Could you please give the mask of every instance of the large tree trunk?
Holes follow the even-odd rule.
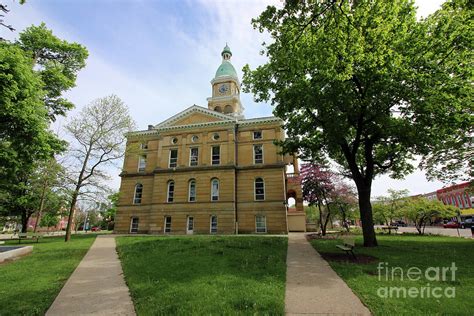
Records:
[[[28,216],[28,211],[24,210],[21,213],[21,222],[22,226],[21,231],[22,233],[26,233],[27,232],[27,228],[28,222],[30,216]]]
[[[357,188],[358,192],[359,201],[360,217],[362,222],[362,226],[364,241],[364,247],[374,247],[378,245],[376,238],[372,213],[372,208],[370,200],[371,196],[371,189],[370,184],[366,185],[360,181],[356,181]]]

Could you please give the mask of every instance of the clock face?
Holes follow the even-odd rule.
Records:
[[[222,95],[223,94],[229,90],[229,86],[226,84],[221,84],[219,87],[219,91]]]

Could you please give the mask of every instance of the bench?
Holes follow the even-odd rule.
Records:
[[[349,255],[349,252],[353,257],[355,260],[356,258],[356,257],[353,251],[353,250],[355,246],[355,238],[345,237],[343,239],[343,244],[341,245],[336,245],[336,247],[344,251]]]
[[[26,233],[19,233],[17,238],[15,238],[12,235],[12,239],[16,240],[17,239],[19,244],[21,243],[21,240],[36,240],[37,244],[38,243],[40,238],[44,236],[41,234],[35,234],[29,235]]]
[[[392,230],[396,231],[398,230],[398,226],[383,226],[381,227],[382,231],[384,231],[388,230],[388,231],[390,235]]]

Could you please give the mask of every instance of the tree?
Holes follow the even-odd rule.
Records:
[[[429,37],[431,41],[422,46],[420,50],[426,50],[435,58],[435,62],[441,64],[445,72],[431,73],[440,83],[431,87],[428,86],[432,80],[425,82],[427,89],[433,89],[432,98],[440,99],[436,102],[444,102],[459,109],[459,113],[445,117],[446,123],[437,127],[441,129],[444,136],[437,141],[429,144],[427,153],[423,158],[421,165],[427,172],[428,177],[446,182],[469,181],[474,178],[474,145],[473,141],[474,131],[473,117],[474,112],[472,83],[474,54],[472,37],[473,31],[474,6],[472,1],[447,1],[442,8],[429,17],[424,25],[426,34],[435,34]],[[441,91],[436,91],[440,84],[445,85],[445,89]],[[470,82],[470,86],[466,86],[464,82]]]
[[[43,92],[41,78],[33,71],[31,60],[25,57],[24,52],[16,46],[0,41],[0,169],[0,181],[1,201],[3,212],[9,215],[21,214],[22,218],[23,230],[26,231],[26,224],[31,212],[31,200],[27,197],[31,192],[29,185],[38,161],[47,160],[51,158],[53,154],[63,150],[64,144],[48,128],[47,112],[42,101]]]
[[[450,205],[445,205],[441,202],[437,200],[431,200],[421,197],[416,198],[412,198],[401,208],[401,212],[405,217],[414,222],[416,228],[419,234],[422,235],[424,234],[425,227],[428,222],[432,221],[437,218],[446,218],[457,215],[457,208]]]
[[[351,210],[354,210],[354,207],[357,203],[357,196],[355,192],[353,187],[348,184],[341,179],[337,177],[333,180],[334,184],[334,189],[332,192],[332,200],[334,204],[338,207],[341,213],[341,221],[348,232],[350,231],[350,227],[347,222],[350,215]]]
[[[329,222],[331,215],[331,210],[330,206],[331,198],[335,189],[332,179],[334,174],[318,164],[306,163],[301,166],[300,174],[301,176],[303,199],[309,202],[309,206],[317,205],[319,212],[319,220],[321,233],[322,237],[326,235],[327,225]]]
[[[66,233],[65,241],[69,241],[71,232],[71,224],[74,217],[74,212],[79,195],[86,193],[85,189],[90,189],[92,190],[103,187],[102,180],[107,179],[107,173],[103,168],[111,165],[123,156],[125,152],[125,134],[134,128],[134,123],[128,112],[127,106],[115,95],[111,95],[106,97],[97,99],[93,101],[80,112],[66,127],[67,131],[74,140],[69,151],[69,156],[73,163],[72,172],[75,177],[73,184],[72,196],[69,208],[69,218]]]
[[[39,202],[37,208],[37,218],[34,229],[36,233],[38,223],[41,221],[43,210],[48,209],[53,209],[56,214],[61,209],[63,201],[62,196],[59,191],[64,180],[64,169],[55,159],[51,159],[48,161],[40,163],[36,171],[36,185],[38,186]]]
[[[253,23],[254,27],[269,33],[273,40],[270,44],[264,44],[263,52],[270,60],[252,71],[248,65],[244,67],[244,91],[253,92],[257,101],[270,101],[275,106],[274,114],[284,120],[288,138],[280,144],[285,152],[299,152],[304,159],[318,161],[330,159],[342,169],[344,174],[351,177],[356,185],[365,246],[377,246],[373,224],[371,197],[372,182],[375,176],[388,173],[395,178],[401,178],[414,169],[412,162],[415,155],[429,156],[433,150],[448,145],[454,131],[465,129],[472,131],[473,122],[472,111],[473,88],[472,83],[472,42],[469,38],[473,27],[467,18],[471,14],[467,0],[449,1],[433,16],[425,20],[416,21],[414,3],[408,0],[388,1],[325,0],[319,1],[287,1],[281,10],[270,5]],[[449,8],[455,6],[465,14],[455,14],[464,21],[455,24]]]
[[[374,218],[388,226],[391,226],[395,218],[400,217],[400,210],[406,202],[407,197],[409,192],[408,190],[400,190],[388,189],[389,196],[381,196],[376,198],[376,202],[373,206],[374,210]]]
[[[56,115],[65,115],[67,111],[74,107],[73,103],[63,97],[62,94],[75,86],[77,74],[81,69],[85,67],[85,61],[88,56],[88,52],[86,48],[77,43],[72,43],[62,40],[57,37],[43,23],[38,26],[32,26],[26,29],[20,35],[19,40],[16,44],[34,61],[35,68],[43,83],[43,88],[45,92],[43,99],[44,105],[48,108],[50,119],[55,120]]]
[[[37,198],[32,195],[35,190],[29,186],[37,180],[31,178],[35,171],[42,162],[47,161],[66,148],[66,144],[49,130],[49,123],[59,114],[64,114],[66,109],[70,107],[71,103],[60,97],[61,93],[74,86],[76,73],[85,65],[84,61],[87,56],[87,50],[78,44],[60,40],[56,37],[43,24],[38,27],[30,27],[20,34],[20,40],[15,43],[0,41],[0,204],[0,211],[12,215],[21,214],[23,227],[26,232],[28,219],[34,211],[33,207]]]
[[[40,226],[43,227],[47,227],[49,231],[49,229],[50,227],[57,226],[59,222],[59,218],[57,214],[51,213],[47,213],[41,218],[40,222]]]
[[[119,197],[119,192],[114,192],[116,193],[111,194],[106,198],[108,199],[107,203],[101,203],[100,208],[99,206],[101,216],[103,221],[103,223],[101,226],[102,229],[113,230],[114,223],[118,205]]]

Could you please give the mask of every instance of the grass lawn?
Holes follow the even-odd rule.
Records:
[[[474,307],[474,241],[461,238],[432,236],[390,236],[378,236],[379,247],[373,248],[362,248],[362,237],[357,237],[355,253],[369,255],[377,258],[378,262],[367,264],[359,264],[341,261],[329,261],[331,267],[335,270],[370,309],[374,315],[439,315],[443,314],[460,315],[473,315]],[[425,297],[410,297],[408,291],[406,297],[400,292],[400,297],[396,298],[398,290],[384,290],[390,287],[403,287],[407,289],[414,287],[419,289],[422,287],[429,288],[442,287],[442,297],[436,298],[430,290],[422,290]],[[342,242],[337,240],[311,240],[313,247],[321,253],[336,253],[341,252],[334,246]],[[450,267],[453,261],[458,269],[455,273],[455,281],[451,280],[451,271],[446,273],[447,279],[443,281],[429,280],[436,277],[436,270],[429,270],[427,279],[424,274],[429,267]],[[409,267],[417,267],[421,269],[422,275],[419,281],[409,280],[406,273]],[[388,266],[388,278],[385,269],[381,270],[380,281],[377,267],[380,262],[386,262]],[[446,297],[445,289],[455,287],[455,298]],[[403,281],[399,269],[395,271],[392,281],[392,267],[402,267],[404,275]],[[434,294],[438,296],[439,290],[435,290]],[[417,279],[416,275],[412,274],[412,279]],[[428,299],[427,295],[428,291],[431,295]],[[448,295],[453,294],[450,289]],[[416,273],[415,268],[411,271]]]
[[[46,237],[41,239],[39,243],[32,243],[22,242],[20,246],[33,245],[33,253],[14,261],[0,264],[0,315],[44,315],[58,294],[68,278],[79,263],[95,239],[95,234],[89,235],[73,235],[69,243],[64,243],[64,236],[58,237]],[[18,246],[18,241],[9,241],[4,245],[11,245]]]
[[[287,241],[287,237],[223,236],[183,236],[179,237],[117,237],[118,248],[125,276],[138,314],[143,315],[159,314],[164,315],[186,315],[261,314],[284,315],[284,307]]]

